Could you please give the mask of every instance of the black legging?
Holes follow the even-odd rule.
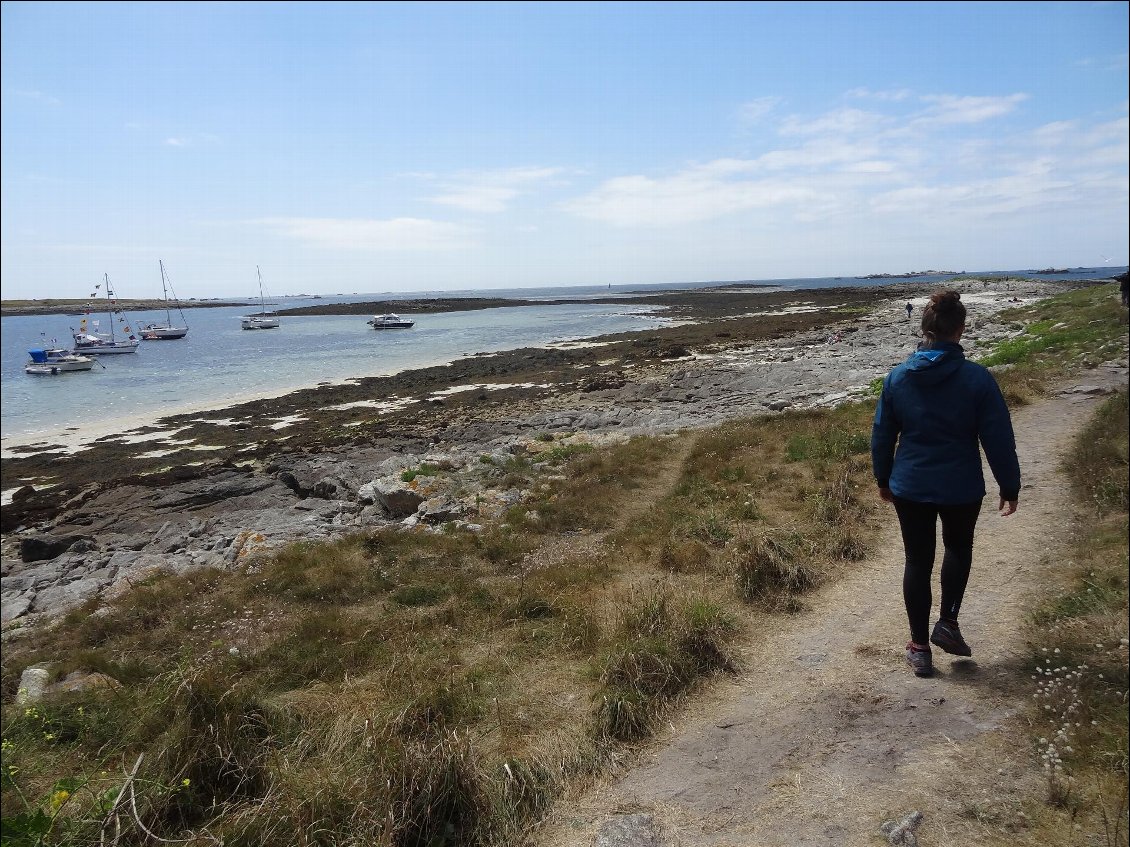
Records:
[[[895,497],[894,504],[899,519],[905,552],[903,591],[912,640],[919,644],[927,644],[929,636],[929,619],[932,602],[931,579],[936,547],[936,522],[941,517],[944,552],[941,570],[941,616],[956,621],[970,573],[975,528],[982,501],[956,505],[943,505],[911,501]]]

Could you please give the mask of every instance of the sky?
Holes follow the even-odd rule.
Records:
[[[1128,2],[528,3],[163,3],[3,2],[0,32],[0,279],[3,298],[87,297],[106,273],[120,298],[161,296],[160,259],[179,298],[242,297],[257,293],[256,266],[272,296],[825,277],[929,270],[1004,270],[1127,264],[1129,227]]]

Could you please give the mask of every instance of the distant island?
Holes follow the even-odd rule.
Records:
[[[863,276],[857,276],[856,279],[897,279],[927,276],[950,275],[955,275],[964,274],[965,271],[956,272],[954,271],[924,270],[904,273],[900,274],[882,273],[871,274]]]

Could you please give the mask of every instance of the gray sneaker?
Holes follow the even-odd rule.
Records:
[[[931,677],[934,673],[931,651],[927,648],[919,648],[912,642],[908,642],[906,649],[906,660],[913,670],[915,675],[919,677]]]
[[[950,654],[967,657],[972,655],[971,649],[964,640],[956,622],[950,622],[940,619],[935,625],[930,639],[931,643],[939,647],[944,651]]]

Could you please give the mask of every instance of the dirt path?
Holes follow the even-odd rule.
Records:
[[[1071,390],[1019,411],[1014,417],[1024,481],[1020,511],[1004,520],[987,497],[978,532],[973,573],[962,614],[963,630],[974,649],[974,659],[957,660],[936,650],[937,677],[917,680],[906,667],[901,648],[908,637],[900,593],[902,553],[892,512],[874,554],[848,577],[809,598],[810,611],[765,623],[742,658],[743,673],[714,687],[620,777],[562,804],[535,843],[571,847],[695,847],[709,845],[760,845],[778,847],[881,844],[880,824],[919,809],[925,814],[918,833],[922,845],[1026,844],[1021,802],[1042,792],[1031,750],[1009,721],[1029,694],[1016,672],[1029,650],[1016,636],[1034,595],[1045,592],[1065,571],[1054,551],[1063,547],[1070,529],[1072,503],[1058,467],[1063,451],[1102,397]],[[1125,385],[1126,369],[1099,369],[1084,378],[1088,385]]]

